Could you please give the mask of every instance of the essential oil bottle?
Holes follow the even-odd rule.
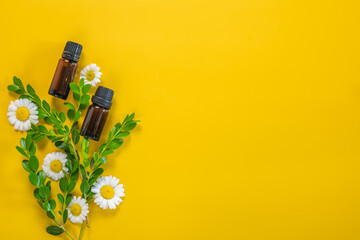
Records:
[[[96,91],[91,100],[94,103],[89,107],[81,129],[80,134],[85,137],[91,139],[98,141],[99,139],[109,113],[109,110],[112,104],[112,99],[114,94],[113,90],[100,86],[99,86]]]
[[[70,88],[69,85],[73,80],[77,69],[78,63],[82,50],[82,45],[78,44],[74,42],[68,41],[65,47],[61,58],[58,63],[53,79],[48,93],[56,97],[66,100],[68,96]]]

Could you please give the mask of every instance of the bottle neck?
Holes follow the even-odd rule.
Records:
[[[92,105],[95,106],[102,108],[106,110],[107,110],[111,109],[107,107],[100,103],[96,102],[92,102]]]
[[[66,58],[63,57],[60,59],[66,62],[75,63],[77,64],[77,62],[71,59]]]

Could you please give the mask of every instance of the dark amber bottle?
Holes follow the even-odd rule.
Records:
[[[100,86],[99,86],[96,91],[95,95],[92,98],[93,105],[89,107],[81,129],[80,134],[85,137],[91,139],[98,141],[100,137],[101,133],[103,129],[109,113],[109,110],[112,104],[112,100],[114,92],[113,90]]]
[[[62,99],[67,99],[70,89],[69,84],[73,81],[77,68],[82,49],[81,45],[74,42],[68,41],[63,52],[62,57],[59,61],[56,70],[49,90],[49,94]]]

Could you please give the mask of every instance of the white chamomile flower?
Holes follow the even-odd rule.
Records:
[[[30,129],[31,128],[31,124],[37,124],[38,122],[38,115],[37,106],[29,100],[27,99],[18,99],[20,100],[11,101],[11,102],[8,108],[8,114],[7,112],[8,119],[11,125],[15,125],[14,128],[21,131],[26,131]]]
[[[95,64],[90,64],[83,69],[82,68],[80,75],[80,79],[83,78],[85,84],[90,84],[95,87],[100,81],[100,79],[102,74],[99,70],[101,69]]]
[[[89,212],[88,208],[88,204],[87,204],[85,199],[84,199],[79,196],[78,199],[75,195],[67,207],[68,213],[68,217],[71,222],[75,224],[76,223],[81,223],[86,220],[86,216],[87,216]]]
[[[42,167],[47,176],[55,181],[57,181],[62,178],[64,177],[64,170],[67,174],[68,173],[68,169],[65,165],[67,161],[67,156],[65,153],[59,152],[54,152],[46,155],[44,159],[44,163],[43,163]]]
[[[123,184],[118,184],[120,180],[115,177],[109,176],[105,176],[98,178],[91,189],[91,190],[94,194],[95,192],[95,198],[94,202],[102,208],[105,209],[109,208],[111,209],[115,209],[118,204],[123,200],[120,198],[125,196],[124,191]]]

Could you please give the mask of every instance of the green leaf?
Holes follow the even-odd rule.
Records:
[[[79,173],[79,171],[76,171],[72,173],[70,179],[73,180],[77,180]]]
[[[27,92],[23,89],[18,89],[20,90],[14,91],[18,94],[23,94]],[[31,100],[30,98],[29,100]]]
[[[83,160],[83,164],[85,168],[88,166],[89,162],[89,154],[88,156],[89,150],[89,140],[87,138],[83,138],[82,143],[81,141],[82,154]]]
[[[21,147],[17,146],[16,147],[17,151],[23,155],[23,156],[28,157],[28,155],[26,153]]]
[[[86,172],[83,165],[81,165],[79,166],[81,174],[84,180],[86,177]]]
[[[51,108],[49,104],[44,100],[42,102],[43,107],[47,112],[51,112]]]
[[[42,198],[39,193],[39,188],[35,188],[34,191],[34,197],[37,199],[42,200]]]
[[[27,95],[22,95],[18,98],[21,99],[27,99],[31,101],[33,99],[29,96]],[[16,92],[18,92],[17,90]]]
[[[104,169],[100,168],[97,169],[93,172],[92,177],[97,177],[101,175],[104,171]]]
[[[55,146],[60,149],[63,150],[68,150],[69,148],[67,144],[63,141],[57,141],[56,143],[55,141]]]
[[[65,102],[64,105],[68,108],[75,111],[75,109],[74,105],[68,102]]]
[[[102,153],[102,156],[106,156],[111,154],[115,152],[114,151],[110,149],[107,150]]]
[[[39,136],[36,140],[37,142],[41,140],[46,137],[46,135],[43,135]]]
[[[31,167],[30,169],[29,161],[27,160],[23,160],[22,163],[23,167],[25,170],[26,171],[30,173],[31,171],[32,173]]]
[[[72,180],[68,186],[68,187],[67,191],[70,192],[72,192],[74,189],[76,185],[76,181],[74,180]]]
[[[90,95],[86,94],[87,95],[83,95],[81,98],[80,102],[81,104],[85,104],[89,102],[90,98]]]
[[[56,201],[53,199],[51,199],[50,202],[51,209],[54,210],[56,207]]]
[[[50,219],[54,219],[55,218],[52,212],[48,211],[47,210],[47,215]]]
[[[62,123],[64,123],[66,119],[66,117],[64,112],[60,112],[59,117]]]
[[[26,139],[26,149],[29,149],[32,141],[32,138],[30,134],[27,134]]]
[[[80,99],[80,94],[73,92],[73,96],[74,100],[79,101]]]
[[[75,111],[71,109],[69,109],[67,113],[68,118],[71,120],[73,120],[74,119]]]
[[[71,90],[75,93],[79,93],[78,94],[80,93],[80,89],[78,85],[76,83],[72,82],[71,81],[70,86]]]
[[[66,208],[63,215],[63,223],[65,224],[68,218],[68,211]]]
[[[59,184],[61,191],[65,193],[67,192],[68,186],[67,182],[65,178],[61,178]]]
[[[44,184],[46,180],[46,175],[44,171],[42,170],[41,169],[38,173],[38,175],[40,179],[40,184]]]
[[[59,227],[55,226],[50,226],[46,228],[46,230],[49,234],[54,235],[59,235],[63,233],[65,231]]]
[[[80,111],[84,110],[85,109],[89,106],[89,102],[85,104],[80,104],[79,108],[77,109]]]
[[[75,145],[79,142],[80,137],[80,133],[79,130],[76,129],[76,131],[75,129],[72,135],[72,139]]]
[[[40,184],[40,180],[39,176],[34,173],[30,173],[29,176],[29,181],[30,181],[32,185],[37,186],[41,185]]]
[[[50,203],[46,202],[44,202],[42,206],[45,211],[50,211],[51,210],[51,206]]]
[[[14,92],[19,90],[21,88],[19,86],[15,85],[9,85],[8,88],[9,91],[13,91]]]
[[[65,204],[67,205],[71,202],[72,196],[72,194],[69,194],[66,196],[66,200]]]
[[[64,202],[64,198],[62,194],[58,193],[57,196],[58,199],[61,204],[65,203]]]
[[[125,119],[124,118],[124,122],[127,122],[132,121],[135,115],[135,113],[130,114],[132,115],[127,115]]]
[[[34,171],[32,172],[36,172],[38,170],[39,166],[39,162],[36,156],[32,155],[29,160],[29,165],[31,169],[32,170]]]
[[[116,132],[121,128],[122,124],[120,123],[116,123],[114,127],[113,128],[113,132],[115,133]]]
[[[26,146],[26,142],[25,138],[21,138],[20,140],[20,144],[23,149],[24,149],[28,148]]]
[[[81,112],[79,111],[77,111],[74,115],[74,121],[77,121],[80,117],[81,116]]]
[[[35,94],[35,90],[28,84],[27,86],[27,90],[31,96],[32,95]]]
[[[44,199],[47,199],[48,198],[50,194],[50,190],[47,186],[43,185],[41,185],[39,191],[40,196]]]
[[[77,161],[76,160],[73,164],[72,168],[71,173],[74,173],[77,169],[79,165],[79,162]]]
[[[81,88],[83,94],[87,94],[90,90],[91,88],[91,84],[87,84],[83,86],[82,89]]]
[[[14,84],[20,87],[23,87],[22,81],[18,78],[15,76],[14,75],[13,80]]]
[[[113,142],[112,140],[108,146],[110,148],[114,150],[117,149],[122,145],[123,141],[122,139],[114,139]]]
[[[96,182],[97,178],[95,177],[91,177],[89,180],[89,185],[92,185]]]
[[[51,181],[49,180],[46,184],[46,185],[49,189],[51,192]]]
[[[107,145],[105,142],[104,144],[100,145],[99,150],[99,152],[103,152],[103,151]],[[96,159],[95,160],[96,162]]]
[[[51,111],[52,114],[56,117],[58,117],[58,111],[57,113],[56,109],[52,108]]]
[[[53,117],[45,117],[44,119],[46,123],[50,125],[51,124],[54,122],[53,119]]]
[[[85,82],[84,78],[81,78],[79,82],[79,86],[82,88],[84,85],[84,80]]]
[[[130,135],[130,132],[128,131],[123,131],[119,132],[116,136],[118,138],[124,138]]]
[[[36,152],[36,146],[34,142],[31,142],[29,149],[29,153],[32,155],[34,155]]]
[[[109,131],[107,139],[107,142],[109,142],[112,136],[112,131]]]
[[[98,161],[98,163],[102,164],[102,165],[106,163],[106,158],[105,157],[101,157]]]
[[[82,151],[83,151],[88,153],[89,141],[87,138],[83,138],[82,143],[81,141],[81,145]]]
[[[47,128],[43,125],[38,125],[38,128],[41,133],[47,133],[48,132]]]
[[[87,193],[90,189],[90,187],[87,181],[82,181],[81,186],[80,184],[80,189],[81,191],[84,195],[87,194]]]
[[[129,122],[131,123],[127,123],[124,127],[123,130],[131,130],[135,128],[137,124],[136,122]]]

